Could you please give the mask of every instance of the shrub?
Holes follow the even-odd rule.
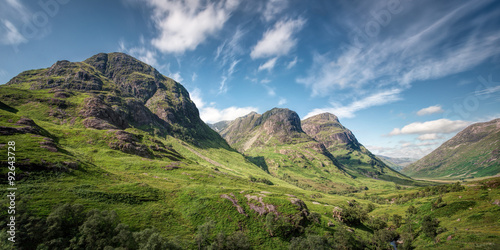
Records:
[[[429,215],[427,215],[423,217],[422,224],[422,231],[424,234],[432,239],[434,239],[437,235],[438,234],[437,231],[439,225],[439,221],[435,218],[433,218]]]

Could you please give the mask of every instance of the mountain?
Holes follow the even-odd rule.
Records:
[[[476,177],[492,176],[500,173],[500,119],[495,119],[487,122],[472,124],[463,130],[429,154],[418,161],[404,168],[402,172],[413,177],[426,178],[443,178],[456,179]]]
[[[340,163],[344,165],[346,170],[351,174],[355,176],[364,176],[378,179],[387,180],[402,184],[411,184],[411,179],[395,171],[388,166],[374,155],[361,144],[358,141],[352,132],[341,124],[335,115],[328,113],[323,113],[308,118],[302,121],[302,127],[306,133],[317,141],[323,144],[326,148]]]
[[[310,187],[327,191],[339,186],[339,179],[351,178],[345,171],[343,166],[328,151],[323,145],[309,136],[303,131],[300,118],[297,113],[288,109],[275,108],[260,115],[254,112],[231,121],[226,127],[219,132],[233,148],[244,154],[253,162],[273,175],[303,187]],[[329,184],[323,180],[329,180]]]
[[[296,113],[286,109],[274,109],[261,115],[255,113],[219,126],[226,136],[244,155],[231,148],[225,140],[201,121],[196,107],[182,85],[158,73],[154,68],[122,53],[97,54],[82,62],[60,61],[48,68],[25,71],[0,87],[0,156],[0,184],[9,187],[9,193],[0,197],[0,225],[0,249],[285,249],[308,248],[387,249],[391,238],[401,237],[407,246],[419,248],[473,248],[483,241],[496,250],[500,241],[497,217],[500,201],[494,199],[500,192],[500,178],[484,180],[463,188],[460,183],[434,187],[401,189],[393,183],[351,174],[356,172],[337,161],[324,145],[306,134]],[[454,231],[438,230],[436,240],[431,242],[425,234],[408,232],[396,219],[408,215],[418,229],[425,227],[418,217],[432,216]],[[415,206],[417,214],[405,212],[408,207]],[[414,184],[436,185],[423,181]],[[11,212],[15,202],[15,214]]]
[[[83,62],[58,61],[49,68],[45,69],[26,71],[13,78],[5,85],[16,88],[34,90],[48,90],[57,94],[49,101],[50,108],[46,115],[52,118],[63,120],[72,117],[65,111],[68,106],[65,100],[83,92],[88,93],[79,108],[78,117],[82,119],[81,123],[84,127],[98,129],[123,129],[134,127],[163,136],[168,134],[181,139],[196,143],[200,145],[229,148],[227,144],[218,134],[213,132],[200,118],[196,107],[189,97],[187,90],[181,85],[173,80],[162,75],[154,68],[128,55],[121,53],[102,53],[91,57]]]
[[[405,167],[417,161],[419,159],[411,158],[400,158],[390,157],[379,155],[375,156],[384,162],[384,163],[393,169],[399,172]]]

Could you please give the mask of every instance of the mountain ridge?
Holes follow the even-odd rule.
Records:
[[[500,173],[500,117],[487,122],[476,123],[467,127],[433,151],[418,161],[402,169],[402,172],[415,177],[449,178],[453,179],[492,176]]]

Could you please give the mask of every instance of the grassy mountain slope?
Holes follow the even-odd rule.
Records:
[[[220,133],[230,145],[247,156],[249,160],[260,166],[272,175],[304,188],[325,191],[344,190],[351,187],[352,177],[343,171],[343,166],[319,143],[304,133],[301,128],[300,119],[293,110],[275,108],[261,115],[254,112],[230,122]]]
[[[496,119],[491,121],[482,123],[478,123],[471,125],[446,142],[429,154],[418,161],[408,166],[402,170],[404,173],[414,177],[425,178],[434,178],[457,179],[475,177],[493,176],[500,173],[500,119]]]
[[[361,144],[357,140],[353,133],[348,129],[343,126],[335,115],[328,113],[323,113],[309,118],[302,121],[303,128],[306,133],[313,138],[324,145],[328,151],[344,165],[346,170],[351,174],[355,176],[362,176],[391,181],[401,184],[412,185],[413,180],[395,171],[388,166],[374,155]]]
[[[376,222],[386,214],[403,214],[408,204],[389,203],[393,196],[426,191],[422,188],[398,190],[393,183],[370,179],[350,178],[331,165],[339,174],[326,173],[327,166],[319,168],[329,178],[345,181],[344,187],[368,185],[369,190],[341,195],[328,194],[320,189],[300,188],[293,181],[280,179],[263,170],[257,157],[245,156],[232,149],[215,133],[205,133],[194,106],[182,86],[171,79],[156,74],[154,69],[126,55],[113,53],[97,55],[84,62],[71,63],[63,60],[50,68],[24,72],[7,84],[0,87],[0,160],[2,166],[15,165],[16,209],[16,243],[9,242],[9,197],[2,195],[0,201],[0,249],[102,249],[106,248],[153,249],[235,249],[360,248],[374,249],[388,248],[388,238],[380,235],[390,231],[404,236],[403,228],[391,229],[391,222],[385,225]],[[438,235],[438,247],[474,247],[477,242],[497,247],[500,233],[495,202],[499,197],[496,181],[469,187],[460,193],[444,193],[443,200],[456,210],[452,202],[459,194],[468,200],[476,200],[472,210],[461,209],[454,215],[469,219],[463,224],[455,223],[456,217],[438,216],[449,231]],[[292,150],[310,157],[319,154],[313,149],[304,147],[313,144],[301,135],[291,138],[268,138],[274,149],[286,149],[280,140],[285,140]],[[422,223],[415,216],[415,247],[422,249],[433,243],[417,229]],[[410,202],[420,210],[428,214],[427,198],[418,198]],[[0,168],[0,185],[6,189],[9,169]],[[267,127],[268,131],[294,126],[296,118],[288,123]],[[8,161],[9,142],[15,142],[15,161]],[[299,167],[300,176],[314,172]],[[331,183],[314,175],[313,179],[318,182]],[[455,240],[442,240],[452,232]],[[472,225],[487,226],[484,230]],[[314,157],[313,164],[322,163]]]

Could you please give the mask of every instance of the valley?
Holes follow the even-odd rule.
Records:
[[[123,53],[100,53],[80,62],[58,61],[49,68],[25,71],[0,87],[0,153],[6,157],[9,142],[16,142],[16,243],[9,240],[6,226],[9,220],[7,195],[0,198],[0,249],[337,249],[392,249],[391,241],[401,249],[498,249],[500,245],[500,188],[498,152],[498,119],[467,128],[436,151],[398,172],[364,147],[350,130],[342,125],[334,114],[324,113],[302,120],[295,111],[277,107],[260,114],[253,112],[237,119],[208,125],[203,122],[189,92],[178,82],[161,74],[151,66]],[[2,166],[0,173],[2,187],[8,187],[8,168]],[[444,176],[450,177],[450,183],[443,184],[431,180]],[[471,176],[482,179],[460,178],[474,172]],[[7,158],[3,157],[0,164],[7,166]],[[482,170],[466,169],[472,165]]]

